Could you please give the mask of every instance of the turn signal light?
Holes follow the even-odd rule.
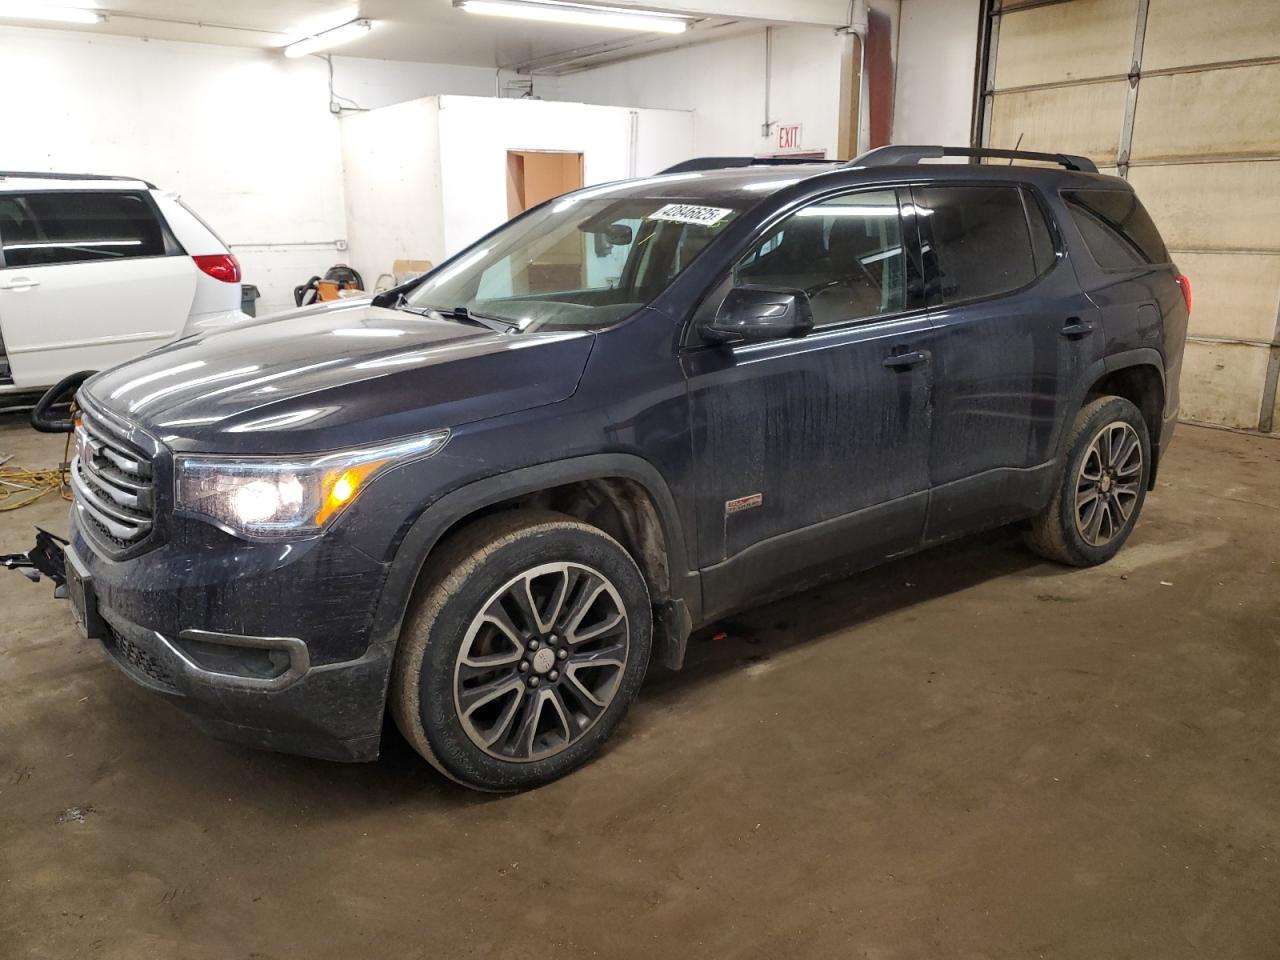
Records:
[[[220,281],[230,283],[239,283],[242,275],[240,265],[236,257],[230,254],[220,254],[216,255],[200,255],[192,258],[199,269],[206,274]]]

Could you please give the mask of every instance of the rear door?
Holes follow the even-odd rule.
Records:
[[[1003,523],[1035,512],[1043,504],[1052,482],[1058,434],[1075,400],[1075,385],[1102,347],[1097,310],[1081,290],[1064,258],[1062,242],[1042,200],[1032,188],[1015,183],[919,184],[912,189],[920,224],[931,319],[937,329],[933,431],[929,461],[932,494],[925,540],[932,541]]]
[[[15,386],[36,388],[50,385],[71,372],[108,368],[175,338],[182,331],[196,288],[196,269],[164,226],[148,193],[126,191],[39,191],[0,195],[0,328]]]
[[[763,230],[695,319],[694,339],[681,358],[689,383],[705,613],[709,617],[864,566],[919,545],[928,495],[930,344],[932,334],[923,303],[913,223],[901,213],[899,192],[884,188],[843,194],[810,204]],[[696,339],[697,324],[707,321],[734,284],[807,291],[817,327],[806,337],[733,345],[705,344]]]

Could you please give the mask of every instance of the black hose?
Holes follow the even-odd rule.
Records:
[[[37,431],[44,433],[71,433],[75,426],[73,418],[56,419],[51,416],[51,409],[61,401],[70,401],[84,381],[93,375],[98,371],[81,371],[66,376],[46,392],[35,405],[30,415],[31,426]]]

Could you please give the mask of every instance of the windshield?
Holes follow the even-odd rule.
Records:
[[[633,197],[568,197],[511,223],[434,274],[408,295],[404,305],[411,309],[432,309],[451,314],[463,307],[471,317],[504,320],[518,330],[597,330],[619,321],[656,297],[754,198],[743,198],[739,208]]]

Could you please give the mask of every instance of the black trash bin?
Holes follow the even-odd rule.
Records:
[[[245,314],[256,317],[256,302],[260,295],[259,289],[255,285],[249,284],[241,284],[241,309]]]

